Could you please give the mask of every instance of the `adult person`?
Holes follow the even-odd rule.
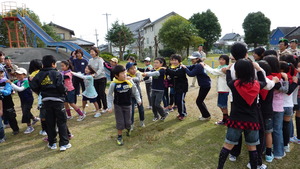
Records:
[[[8,56],[6,56],[5,59],[5,65],[4,67],[6,71],[9,78],[9,80],[14,81],[12,80],[16,80],[16,76],[15,72],[18,68],[18,66],[12,63],[11,58]]]
[[[105,90],[107,81],[104,69],[104,60],[100,57],[99,56],[99,50],[95,47],[91,47],[90,51],[90,55],[93,57],[89,60],[88,65],[89,65],[94,69],[96,73],[94,77],[94,84],[96,91],[98,95],[97,98],[97,102],[99,106],[99,109],[102,109],[102,113],[106,113],[107,111],[107,103]]]
[[[279,57],[284,55],[288,55],[293,54],[289,51],[291,50],[288,50],[289,45],[289,41],[288,40],[283,38],[284,39],[280,39],[278,43],[279,50],[277,52]]]
[[[88,62],[87,60],[83,58],[83,53],[81,49],[78,49],[75,51],[76,59],[71,60],[74,67],[74,72],[79,73],[85,74],[85,69],[88,64]],[[75,93],[76,95],[80,95],[80,85],[83,92],[85,90],[85,86],[83,81],[84,80],[78,77],[74,76],[73,79],[73,85],[75,89]],[[76,103],[76,98],[75,101]]]
[[[206,58],[206,54],[203,50],[203,44],[199,44],[198,47],[198,52],[197,50],[198,54],[199,52],[200,58],[204,63],[204,61]],[[197,78],[195,76],[192,81],[192,83],[191,87],[195,87],[195,83]]]
[[[298,44],[298,40],[297,39],[294,39],[290,40],[290,49],[289,49],[292,54],[293,55],[294,55],[298,57],[300,57],[300,50],[297,48]]]
[[[4,68],[5,64],[5,53],[1,51],[0,52],[0,68],[4,69],[4,78],[5,76],[8,80],[9,79],[6,69]]]

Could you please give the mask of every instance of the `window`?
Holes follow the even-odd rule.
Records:
[[[65,34],[63,33],[58,33],[57,35],[63,40],[65,40]]]

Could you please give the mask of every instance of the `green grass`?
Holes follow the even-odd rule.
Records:
[[[200,114],[195,104],[195,99],[198,93],[198,88],[190,88],[186,98],[188,118],[183,121],[176,120],[177,112],[172,112],[164,122],[152,122],[153,115],[150,110],[146,110],[146,128],[139,127],[138,113],[136,112],[135,117],[136,125],[131,137],[124,136],[124,146],[116,146],[116,136],[115,121],[114,114],[105,114],[99,118],[93,118],[94,113],[92,103],[88,108],[88,116],[84,121],[78,122],[74,119],[68,121],[69,130],[76,136],[70,141],[73,147],[65,152],[60,153],[58,150],[51,150],[46,147],[46,143],[41,140],[44,138],[37,133],[42,129],[39,123],[35,126],[35,131],[28,135],[22,133],[26,129],[26,125],[20,123],[21,115],[18,96],[14,94],[14,99],[16,106],[21,133],[16,136],[11,136],[11,129],[5,129],[7,136],[7,142],[0,144],[0,168],[79,168],[131,168],[135,169],[162,168],[172,168],[176,169],[189,168],[195,168],[208,169],[217,167],[219,152],[223,144],[226,131],[226,127],[213,125],[221,116],[221,112],[216,106],[217,95],[215,91],[215,85],[213,85],[212,90],[205,101],[213,117],[211,121],[206,122],[202,122],[198,120]],[[299,145],[291,144],[291,152],[282,160],[274,160],[274,162],[267,165],[271,168],[285,169],[286,168],[300,168],[299,159]],[[244,169],[248,161],[248,154],[245,146],[243,146],[242,154],[236,162],[226,161],[225,169]],[[35,105],[32,110],[35,115],[39,115]],[[148,105],[145,98],[144,103],[145,107]],[[140,87],[144,88],[143,82]],[[74,110],[71,114],[75,115]]]

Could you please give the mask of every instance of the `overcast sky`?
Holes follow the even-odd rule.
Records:
[[[215,14],[219,20],[222,30],[221,36],[233,32],[243,35],[242,24],[248,13],[260,11],[264,13],[271,21],[271,29],[274,29],[279,26],[300,26],[299,12],[300,10],[300,0],[294,0],[282,1],[276,0],[269,1],[265,0],[252,0],[248,1],[240,0],[193,0],[177,1],[149,0],[145,1],[141,0],[85,0],[81,1],[61,0],[15,0],[20,6],[23,2],[30,9],[34,11],[40,18],[41,22],[49,23],[51,21],[57,24],[75,31],[75,36],[96,43],[95,29],[97,29],[99,36],[99,44],[106,43],[104,38],[107,30],[105,13],[111,14],[108,18],[109,28],[112,22],[117,20],[121,23],[127,24],[142,20],[149,18],[153,21],[173,11],[182,16],[188,19],[195,13],[206,11],[207,9],[211,9]]]

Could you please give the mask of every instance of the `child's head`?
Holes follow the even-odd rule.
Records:
[[[277,57],[277,52],[274,50],[267,50],[263,53],[263,57],[271,55],[273,55]]]
[[[4,68],[2,67],[0,67],[0,79],[4,78]]]
[[[294,67],[297,67],[298,63],[298,58],[296,57],[293,56],[295,55],[282,55],[286,57],[282,58],[282,61],[287,61],[285,62],[290,63],[294,65]]]
[[[257,62],[261,68],[265,71],[266,75],[267,76],[271,74],[272,72],[271,73],[271,68],[269,64],[267,64],[269,63],[264,60],[261,60]]]
[[[241,80],[240,81],[239,85],[241,86],[246,83],[252,83],[254,81],[255,75],[254,67],[252,62],[247,59],[243,58],[245,59],[241,59],[237,60],[237,61],[234,66],[236,74],[237,79]]]
[[[61,62],[61,70],[64,71],[71,70],[72,71],[73,70],[73,66],[71,62],[69,60],[65,61],[67,60]]]
[[[191,60],[192,64],[194,64],[198,63],[202,61],[201,58],[201,56],[199,52],[193,52],[191,56],[187,57]]]
[[[257,47],[259,48],[255,48],[253,52],[254,59],[257,61],[264,59],[263,58],[263,54],[265,51],[265,49],[261,47]]]
[[[17,80],[24,80],[22,79],[26,78],[27,74],[27,70],[23,68],[18,68],[16,71],[16,76]]]
[[[171,64],[176,66],[180,64],[182,61],[182,57],[181,56],[177,54],[173,54],[173,56],[172,54],[170,58]]]
[[[274,73],[279,73],[280,71],[279,61],[278,60],[276,56],[270,55],[271,56],[266,56],[262,59],[264,60],[268,63],[271,68],[271,72]]]
[[[96,73],[94,69],[89,65],[87,66],[86,66],[85,70],[85,74],[95,74]]]
[[[166,67],[166,62],[164,58],[161,58],[159,57],[155,59],[153,63],[153,67],[156,69],[160,68],[161,67]]]
[[[42,68],[42,60],[38,59],[34,59],[30,61],[29,68],[29,74],[33,73],[34,71],[39,70]]]
[[[235,43],[231,48],[231,53],[232,55],[235,59],[237,61],[240,59],[246,58],[247,56],[247,49],[245,45],[241,43]]]
[[[56,58],[54,56],[50,55],[45,55],[42,59],[42,63],[44,68],[52,68],[50,67],[55,68],[56,68]]]
[[[77,49],[75,52],[75,54],[78,59],[82,59],[83,55],[83,51],[81,49]]]
[[[125,66],[120,65],[117,65],[112,71],[115,76],[115,78],[121,81],[127,80],[126,79],[126,71],[124,67]]]
[[[150,57],[146,57],[144,60],[145,66],[147,66],[151,64],[151,58]]]
[[[98,48],[94,47],[91,47],[90,50],[90,55],[93,57],[98,57],[100,52],[99,52]]]
[[[283,38],[284,39],[280,39],[278,43],[278,46],[281,51],[282,51],[288,48],[289,44],[289,41],[288,40]]]
[[[114,58],[110,59],[110,65],[112,66],[116,66],[118,63],[118,59],[117,58]]]
[[[127,72],[133,75],[136,74],[136,67],[134,63],[130,62],[129,61],[126,65],[126,68]]]
[[[219,64],[223,66],[224,65],[229,65],[229,56],[227,55],[221,55],[219,58]]]
[[[131,56],[126,60],[129,62],[135,63],[136,61],[137,60],[133,57]]]

